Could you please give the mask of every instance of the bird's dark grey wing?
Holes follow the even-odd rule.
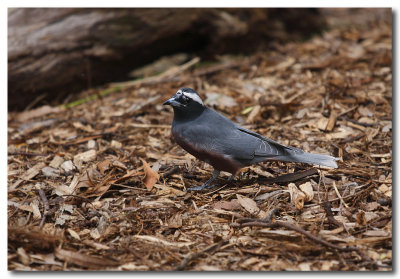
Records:
[[[254,132],[238,126],[236,127],[242,132],[250,135],[261,140],[262,144],[259,148],[254,151],[254,159],[250,163],[255,163],[260,162],[266,160],[277,160],[308,163],[316,165],[321,165],[329,167],[337,168],[336,161],[340,159],[328,155],[318,154],[309,153],[297,148],[289,146],[283,145],[264,136]]]
[[[255,151],[256,155],[261,156],[275,155],[278,156],[284,155],[288,155],[288,153],[296,153],[300,154],[304,153],[304,151],[300,149],[293,147],[284,145],[262,135],[252,131],[244,128],[237,125],[237,129],[238,129],[242,132],[248,134],[261,140],[264,143],[256,150]]]

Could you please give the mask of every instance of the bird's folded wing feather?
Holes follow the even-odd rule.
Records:
[[[298,154],[303,154],[304,152],[303,150],[293,147],[284,145],[277,142],[264,136],[239,126],[236,127],[242,132],[252,136],[261,140],[262,144],[259,148],[255,150],[255,155],[258,156],[263,156],[267,157],[271,156],[279,156],[293,154],[293,153]]]

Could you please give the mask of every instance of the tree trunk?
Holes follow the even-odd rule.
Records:
[[[37,8],[10,8],[8,12],[8,103],[10,110],[22,109],[36,99],[61,101],[69,94],[112,81],[126,80],[128,72],[139,66],[149,63],[161,56],[180,52],[193,53],[210,58],[216,54],[231,52],[247,52],[264,49],[274,40],[283,41],[300,38],[311,31],[317,31],[324,23],[316,10],[308,9],[194,9],[183,8],[179,9],[133,9]]]

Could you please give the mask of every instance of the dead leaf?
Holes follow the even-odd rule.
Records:
[[[237,199],[234,199],[230,201],[219,201],[213,204],[212,207],[215,209],[232,210],[237,210],[241,208],[241,204],[239,203]]]
[[[124,164],[121,162],[117,160],[115,160],[112,162],[112,166],[117,167],[115,168],[119,168],[121,169],[126,170],[128,169],[125,164]]]
[[[111,167],[111,161],[107,159],[105,160],[104,160],[98,163],[97,166],[100,172],[100,173],[104,175],[107,170]]]
[[[183,222],[182,219],[182,215],[180,214],[175,214],[174,216],[169,219],[168,224],[168,228],[178,228],[182,227]]]
[[[140,158],[141,162],[142,161],[145,174],[145,179],[144,177],[143,182],[147,189],[150,191],[152,190],[154,186],[157,182],[159,180],[160,176],[157,172],[152,169],[144,159]]]
[[[157,193],[159,195],[165,196],[167,197],[171,195],[175,197],[182,196],[184,196],[188,193],[177,189],[175,189],[175,188],[156,183],[154,186],[155,188],[160,189]]]
[[[255,201],[249,198],[236,194],[237,199],[240,205],[248,212],[253,215],[255,215],[260,212],[260,210]]]

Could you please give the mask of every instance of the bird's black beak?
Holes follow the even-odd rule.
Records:
[[[171,98],[169,99],[162,104],[165,105],[171,105],[171,101],[173,100],[170,100],[174,98]]]
[[[175,96],[172,97],[163,103],[163,105],[169,105],[173,107],[178,107],[182,106],[181,103],[178,102],[175,98]]]

